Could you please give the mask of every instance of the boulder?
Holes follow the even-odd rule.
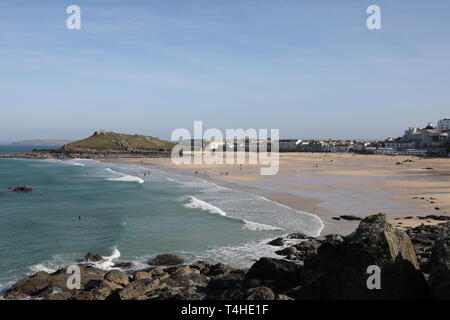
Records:
[[[127,285],[129,282],[129,276],[126,274],[117,270],[112,270],[105,275],[105,280],[114,283],[118,285],[123,286]]]
[[[284,249],[276,251],[274,252],[279,255],[286,256],[295,255],[298,251],[296,247],[292,246],[293,247],[288,247]]]
[[[284,244],[284,239],[280,237],[277,238],[269,242],[268,244],[274,246],[283,246]]]
[[[394,228],[387,220],[385,214],[378,214],[364,218],[361,222],[356,231],[342,239],[334,238],[326,239],[319,248],[317,254],[306,259],[302,280],[303,287],[300,297],[306,299],[418,299],[429,298],[429,289],[426,281],[419,268],[414,249],[410,239],[405,232]],[[368,289],[367,282],[372,273],[368,273],[368,266],[378,266],[381,271],[381,289]]]
[[[176,255],[170,254],[163,254],[157,256],[152,260],[148,263],[151,265],[162,266],[170,266],[182,264],[184,263],[184,259]]]
[[[430,274],[430,284],[435,298],[449,300],[450,298],[450,236],[443,239],[436,242],[433,248],[429,264]]]
[[[105,280],[105,281],[100,282],[98,286],[90,290],[85,290],[83,291],[79,294],[74,297],[75,300],[104,300],[108,299],[119,290],[122,289],[122,286],[116,283]]]
[[[262,258],[254,263],[246,274],[245,279],[250,286],[255,285],[263,284],[275,290],[283,290],[298,285],[301,278],[301,265],[290,261],[270,258]]]
[[[124,288],[118,292],[119,299],[124,300],[136,300],[141,297],[145,296],[145,294],[157,288],[159,284],[159,280],[155,279],[143,279],[141,280],[136,280],[130,283]]]
[[[38,295],[51,285],[51,280],[50,276],[47,272],[39,271],[29,278],[22,280],[17,283],[10,289],[5,293],[4,297],[7,299],[22,299]]]
[[[83,260],[85,262],[98,262],[104,260],[103,256],[100,255],[100,254],[88,252],[85,256]]]
[[[133,280],[137,280],[148,279],[152,278],[152,274],[149,272],[140,271],[136,272],[133,276]]]
[[[253,288],[249,289],[246,293],[246,300],[274,300],[276,296],[274,292],[269,288],[265,287],[256,287],[258,288]]]

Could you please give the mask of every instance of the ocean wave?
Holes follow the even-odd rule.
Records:
[[[194,209],[199,209],[210,212],[211,213],[218,214],[222,216],[227,216],[226,212],[225,212],[219,208],[207,202],[194,197],[195,196],[190,196],[188,197],[192,200],[188,203],[183,205],[184,207]]]
[[[121,177],[113,178],[107,178],[107,180],[111,181],[130,182],[136,182],[142,184],[144,183],[144,180],[140,178],[135,176],[129,175],[115,171],[110,168],[106,168],[106,170],[112,173],[117,175],[121,175]]]
[[[228,216],[226,212],[219,208],[205,201],[199,199],[193,196],[188,196],[191,200],[189,203],[182,205],[187,208],[199,209],[223,216],[233,220],[238,221],[244,224],[244,228],[253,231],[276,231],[283,230],[281,228],[265,224],[255,222],[239,218],[238,217]]]
[[[117,270],[120,268],[116,268],[112,267],[114,266],[116,262],[114,261],[121,257],[121,254],[117,247],[113,247],[112,250],[112,254],[109,256],[105,256],[104,255],[103,260],[96,262],[89,262],[86,264],[94,265],[96,268],[107,271],[117,269]]]
[[[246,228],[252,231],[260,231],[264,230],[271,231],[279,231],[283,230],[283,229],[265,224],[259,223],[254,222],[246,220],[242,220],[245,224],[245,228]]]
[[[262,257],[277,258],[281,257],[274,252],[281,249],[279,247],[267,245],[267,243],[274,238],[268,238],[263,240],[247,242],[241,245],[231,246],[223,246],[210,248],[195,254],[191,260],[195,261],[202,260],[212,263],[217,262],[225,263],[237,268],[249,268],[251,265]]]
[[[75,166],[83,166],[84,168],[85,164],[71,160],[67,162],[69,164]]]

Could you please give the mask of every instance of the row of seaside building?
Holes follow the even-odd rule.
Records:
[[[278,152],[304,152],[347,153],[349,152],[371,154],[398,155],[425,156],[450,156],[450,119],[442,119],[436,125],[429,123],[425,128],[411,127],[407,129],[402,137],[394,138],[389,138],[383,141],[333,140],[335,139],[323,140],[283,139],[278,140]],[[270,138],[266,140],[259,140],[246,138],[241,140],[235,139],[231,141],[225,140],[187,140],[182,142],[185,150],[226,151],[271,151],[272,147],[272,142]]]

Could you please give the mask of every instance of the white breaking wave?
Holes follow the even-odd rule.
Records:
[[[236,220],[240,222],[244,223],[244,227],[252,231],[256,231],[268,230],[277,231],[283,229],[265,224],[259,223],[254,222],[235,217],[228,216],[226,212],[219,208],[205,201],[199,199],[193,196],[188,196],[191,200],[189,203],[182,205],[187,208],[200,209],[214,214],[218,214],[224,216],[230,219]]]
[[[252,231],[259,231],[263,230],[276,231],[283,230],[280,228],[264,224],[254,222],[246,220],[243,220],[245,224],[245,228],[246,228]]]
[[[144,183],[144,180],[140,178],[135,176],[129,175],[115,171],[109,168],[106,169],[106,170],[114,174],[119,175],[122,177],[113,178],[109,178],[106,180],[112,181],[131,182],[136,182],[142,184]]]
[[[119,258],[120,258],[121,254],[117,247],[112,247],[113,251],[111,255],[109,256],[105,256],[103,260],[96,262],[89,262],[89,264],[93,264],[95,267],[99,269],[109,271],[107,270],[118,269],[120,268],[114,268],[115,260]]]
[[[41,271],[47,272],[48,273],[52,273],[58,270],[56,269],[58,268],[54,268],[46,266],[43,264],[37,264],[30,267],[30,272],[34,274],[35,273]]]
[[[72,160],[70,161],[68,161],[68,163],[74,166],[83,166],[83,167],[86,165]]]
[[[196,198],[192,196],[189,196],[191,200],[189,203],[183,205],[184,207],[193,209],[197,208],[205,211],[209,211],[211,213],[218,214],[224,216],[228,215],[223,210],[204,201]]]

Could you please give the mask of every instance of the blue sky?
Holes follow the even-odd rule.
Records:
[[[450,117],[450,2],[445,0],[426,1],[384,0],[301,1],[297,0],[88,0],[45,0],[33,1],[16,0],[0,2],[0,141],[35,138],[82,138],[101,128],[126,133],[139,133],[168,138],[175,128],[193,128],[193,120],[203,120],[205,128],[278,128],[283,138],[382,138],[401,135],[406,127]],[[366,27],[366,8],[372,4],[380,5],[382,12],[382,30],[369,31]],[[82,12],[82,30],[66,30],[66,8],[72,4],[80,5]]]

